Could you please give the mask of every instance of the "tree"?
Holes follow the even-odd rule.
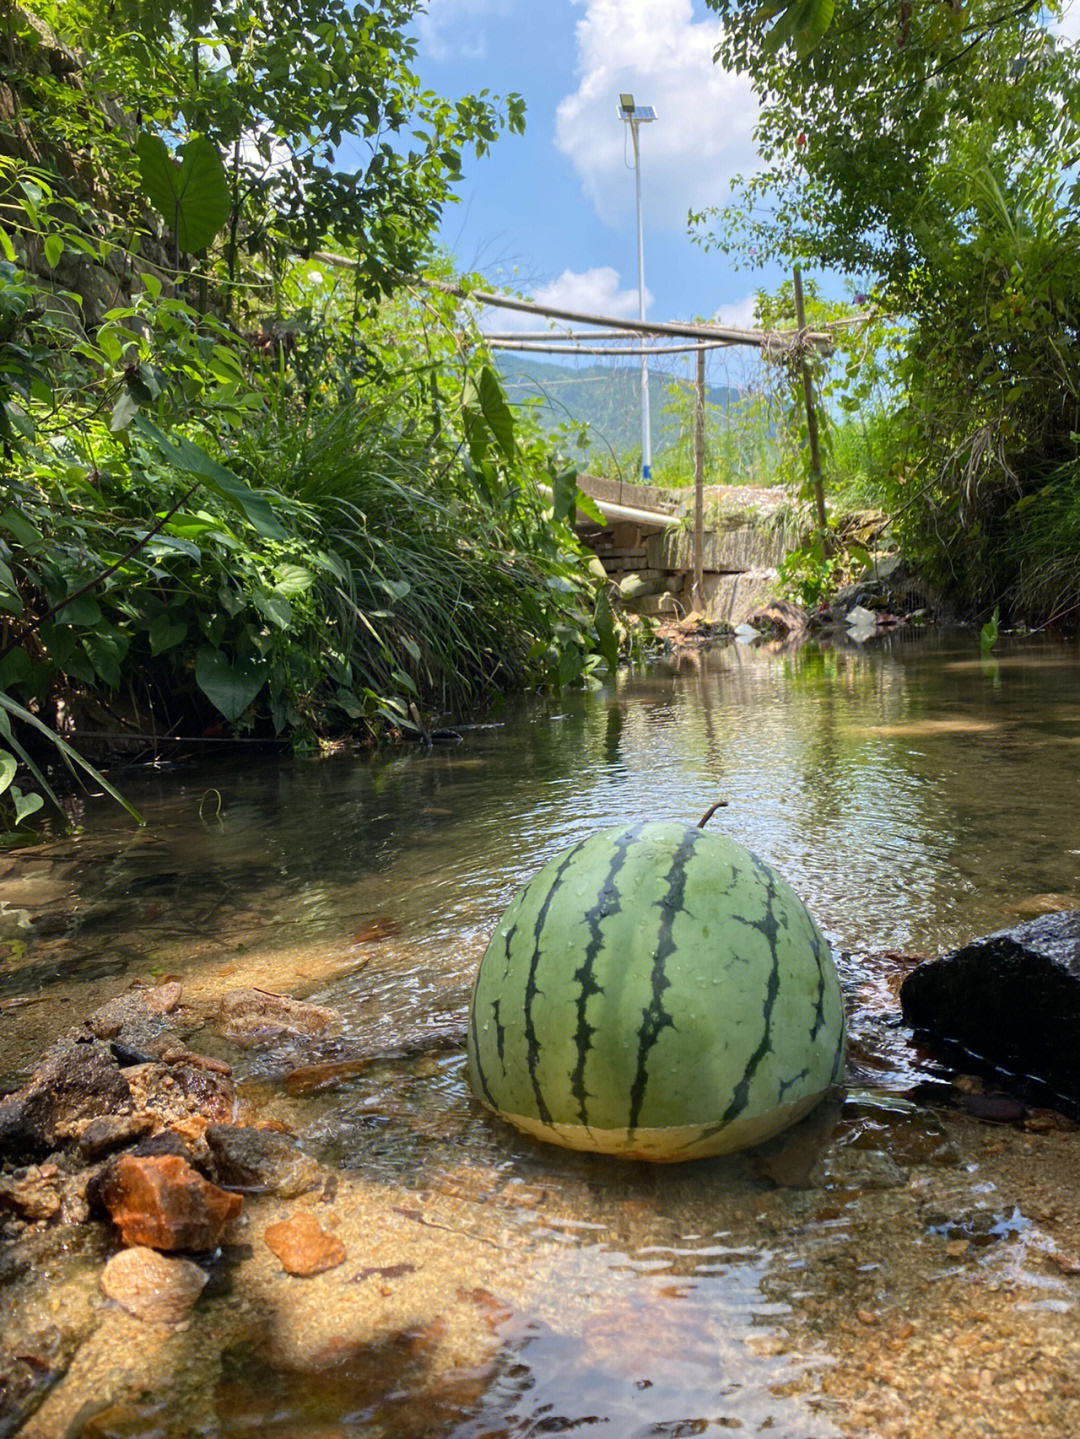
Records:
[[[852,276],[906,324],[906,351],[896,376],[899,394],[895,417],[913,442],[903,488],[890,496],[914,547],[972,599],[985,598],[1004,582],[998,563],[1013,506],[1077,459],[1072,435],[1080,428],[1080,260],[1075,159],[1080,138],[1080,54],[1051,35],[1034,5],[971,0],[964,8],[923,0],[897,7],[837,0],[829,26],[811,50],[767,44],[768,11],[710,0],[725,22],[720,54],[726,64],[749,74],[763,105],[757,137],[767,168],[739,185],[739,203],[710,217],[715,229],[704,239],[732,252],[833,267]]]
[[[482,155],[503,127],[521,130],[525,110],[519,96],[508,96],[504,108],[486,92],[452,101],[423,88],[412,66],[417,45],[407,29],[420,5],[414,0],[89,0],[40,1],[40,9],[85,56],[87,88],[123,97],[140,128],[175,146],[177,137],[202,136],[216,147],[227,172],[230,210],[225,252],[230,280],[236,277],[242,247],[252,252],[278,244],[307,250],[331,240],[356,249],[363,260],[360,281],[365,298],[373,299],[420,265],[468,150]],[[126,137],[113,128],[109,169],[123,167]]]

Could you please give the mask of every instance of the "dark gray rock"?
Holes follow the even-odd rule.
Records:
[[[65,1039],[48,1052],[24,1087],[0,1102],[0,1157],[9,1160],[40,1158],[77,1136],[90,1120],[130,1108],[130,1089],[106,1041],[77,1042]]]
[[[318,1161],[298,1148],[289,1137],[281,1133],[234,1125],[211,1125],[206,1129],[205,1138],[213,1158],[214,1176],[219,1184],[226,1187],[274,1192],[284,1198],[292,1198],[318,1187],[323,1183],[324,1171]]]
[[[905,1021],[937,1041],[954,1043],[996,1066],[1038,1078],[1064,1096],[1080,1100],[1080,909],[1041,916],[1027,923],[976,940],[948,954],[919,965],[903,982],[900,995]]]

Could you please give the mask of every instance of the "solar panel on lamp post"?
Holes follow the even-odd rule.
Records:
[[[645,300],[640,155],[638,128],[641,124],[652,122],[658,117],[653,106],[637,105],[631,93],[621,93],[619,97],[619,116],[629,126],[632,138],[634,158],[638,261],[639,319],[645,321]],[[643,352],[641,358],[642,446],[642,478],[647,483],[651,478],[651,440],[648,363],[647,355]]]

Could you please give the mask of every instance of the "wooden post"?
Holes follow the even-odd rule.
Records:
[[[812,483],[819,530],[824,540],[827,529],[827,522],[822,474],[818,422],[813,396],[810,368],[804,352],[800,361],[804,397],[807,419]],[[800,268],[796,266],[794,270],[794,292],[796,308],[796,318],[800,339],[804,336],[806,329],[805,310]]]
[[[694,523],[692,609],[703,613],[705,605],[703,590],[703,499],[705,444],[705,356],[703,348],[699,348],[697,354],[696,407],[694,441],[695,508]]]

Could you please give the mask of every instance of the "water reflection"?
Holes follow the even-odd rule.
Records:
[[[294,1371],[260,1333],[244,1334],[216,1363],[205,1433],[317,1439],[323,1435],[520,1436],[598,1427],[618,1436],[705,1434],[736,1428],[809,1438],[835,1433],[813,1376],[825,1353],[789,1322],[806,1256],[850,1240],[852,1192],[868,1183],[902,1185],[902,1165],[955,1165],[956,1153],[933,1119],[864,1101],[812,1200],[799,1200],[820,1149],[659,1170],[561,1153],[523,1139],[471,1103],[459,1043],[475,962],[510,895],[547,859],[587,830],[665,816],[695,820],[720,797],[729,803],[712,821],[780,869],[812,908],[839,953],[853,1036],[849,1079],[882,1089],[905,1087],[934,1066],[911,1050],[897,1022],[896,990],[915,953],[940,950],[1080,888],[1080,664],[1071,648],[1003,642],[989,663],[969,633],[864,650],[814,647],[778,654],[738,646],[620,677],[602,690],[523,704],[500,725],[467,730],[458,750],[394,751],[368,758],[213,766],[121,778],[151,827],[136,835],[103,803],[80,837],[0,861],[0,995],[54,998],[74,1015],[140,977],[177,973],[193,995],[240,983],[307,992],[342,1011],[346,1031],[320,1050],[258,1049],[241,1060],[245,1093],[346,1177],[393,1195],[395,1211],[492,1256],[495,1278],[452,1295],[484,1342],[455,1368],[443,1365],[444,1337],[433,1319]],[[157,1394],[84,1428],[86,1436],[173,1434],[170,1406]],[[346,1282],[396,1282],[394,1255]],[[766,1202],[776,1183],[786,1186],[775,1233]],[[32,1010],[2,1011],[5,1030]]]

